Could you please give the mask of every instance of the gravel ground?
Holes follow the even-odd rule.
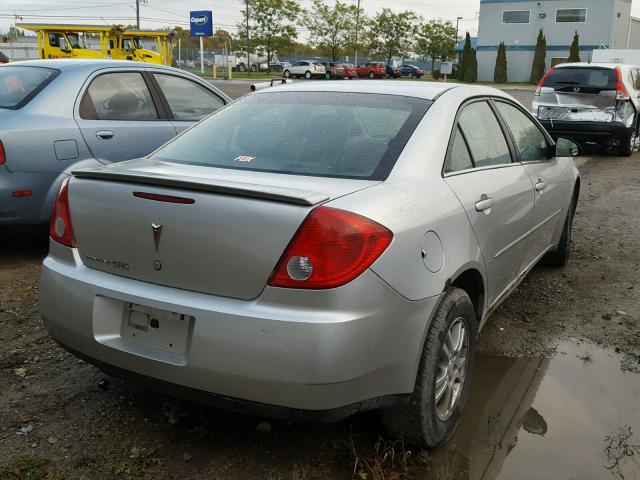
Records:
[[[384,457],[386,478],[401,478],[412,466],[429,461],[426,451],[403,456],[401,447],[383,439],[375,414],[358,415],[336,425],[320,426],[298,425],[225,413],[182,402],[112,379],[63,351],[46,335],[38,314],[38,278],[41,260],[47,252],[46,233],[40,230],[10,230],[0,236],[0,428],[0,479],[43,478],[123,479],[128,478],[215,478],[270,479],[352,478],[355,473],[371,473],[358,478],[376,478],[374,465]],[[619,369],[628,372],[640,372],[640,185],[640,153],[628,159],[596,154],[576,160],[582,175],[582,191],[575,222],[572,260],[567,268],[536,267],[518,289],[495,313],[480,336],[479,351],[481,356],[524,357],[552,356],[560,344],[588,345],[595,344],[605,352],[619,352]],[[510,91],[525,102],[529,91]],[[356,458],[360,466],[354,470]]]

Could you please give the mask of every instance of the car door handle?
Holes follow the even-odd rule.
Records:
[[[96,137],[99,139],[104,139],[102,140],[110,139],[114,137],[114,133],[111,131],[103,130],[101,131],[97,131],[96,133]]]
[[[494,200],[486,195],[487,194],[483,194],[480,199],[475,205],[476,211],[489,213],[488,210],[490,210],[494,204]]]
[[[537,184],[536,182],[535,187],[536,191],[541,192],[543,192],[546,188],[546,182],[540,179],[538,179]]]

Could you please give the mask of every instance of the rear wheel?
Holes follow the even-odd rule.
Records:
[[[332,76],[330,72],[326,72],[325,75],[325,79],[329,80],[333,77]]]
[[[375,74],[372,72],[370,72],[369,75],[369,79],[373,79],[375,78]]]
[[[431,321],[423,348],[414,391],[411,395],[407,404],[380,411],[382,423],[391,434],[411,444],[425,447],[434,448],[448,438],[454,431],[469,393],[474,362],[477,331],[477,321],[472,303],[467,293],[457,288],[450,288],[446,292]]]
[[[636,144],[637,134],[634,132],[633,134],[620,138],[620,144],[618,148],[618,155],[628,157],[632,155]]]
[[[412,79],[414,78],[414,74],[413,73],[409,73],[408,77]]]

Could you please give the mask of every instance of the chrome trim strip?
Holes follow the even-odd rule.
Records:
[[[498,258],[505,253],[510,249],[533,233],[545,224],[564,210],[561,208],[537,225],[528,231],[498,252],[494,255],[494,259]]]

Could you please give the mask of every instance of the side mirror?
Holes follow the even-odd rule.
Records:
[[[557,139],[555,153],[555,157],[574,157],[580,155],[580,147],[574,142],[568,139],[561,137]]]

